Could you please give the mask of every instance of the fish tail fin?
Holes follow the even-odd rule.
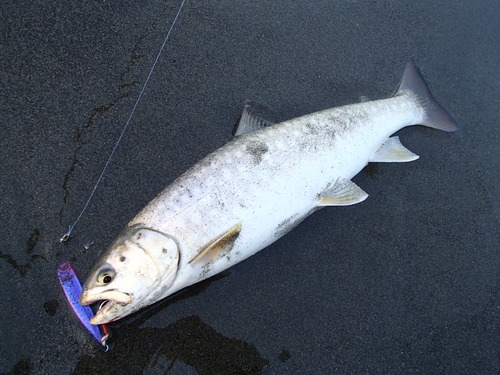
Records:
[[[406,65],[401,82],[394,96],[403,95],[409,95],[413,96],[417,103],[424,110],[423,119],[419,124],[429,127],[449,132],[457,131],[459,127],[455,120],[450,115],[433,97],[424,79],[414,64],[410,59]]]

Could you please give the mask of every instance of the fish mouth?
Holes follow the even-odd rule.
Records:
[[[109,323],[120,318],[116,310],[120,307],[116,305],[126,306],[133,300],[130,294],[113,290],[109,290],[93,296],[86,291],[82,292],[80,299],[80,304],[85,305],[89,305],[99,303],[99,308],[94,317],[90,321],[91,324],[97,325]]]
[[[120,317],[116,316],[113,318],[106,317],[108,311],[113,308],[114,305],[116,305],[116,302],[109,300],[102,300],[101,304],[99,309],[94,316],[90,319],[90,323],[94,325],[98,325],[110,323],[115,320],[119,318]]]

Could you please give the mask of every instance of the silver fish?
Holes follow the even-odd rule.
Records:
[[[368,194],[350,180],[369,162],[409,162],[419,157],[404,147],[398,137],[390,136],[404,127],[417,124],[449,132],[456,131],[459,127],[446,111],[434,100],[424,80],[411,61],[406,66],[401,83],[396,93],[389,98],[333,108],[274,124],[253,115],[247,106],[244,111],[235,136],[232,140],[203,159],[178,178],[137,214],[97,262],[85,284],[80,299],[81,304],[86,305],[103,300],[107,302],[91,320],[91,324],[102,324],[117,320],[168,296],[181,289],[210,277],[255,254],[284,235],[317,209],[327,206],[339,206],[356,204],[366,199]]]

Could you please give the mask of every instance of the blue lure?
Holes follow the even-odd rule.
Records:
[[[94,314],[90,306],[84,306],[79,303],[79,299],[82,289],[81,284],[69,262],[64,262],[59,267],[57,273],[59,281],[69,302],[75,313],[87,330],[91,333],[95,340],[108,349],[107,340],[109,336],[109,330],[105,325],[101,325],[102,330],[96,325],[91,324],[90,321]]]

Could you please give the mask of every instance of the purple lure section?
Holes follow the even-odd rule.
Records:
[[[72,308],[82,323],[98,342],[101,344],[103,336],[98,326],[90,324],[90,319],[94,316],[93,312],[89,306],[84,306],[79,303],[79,297],[83,288],[69,262],[64,262],[59,267],[57,273],[59,281]]]

